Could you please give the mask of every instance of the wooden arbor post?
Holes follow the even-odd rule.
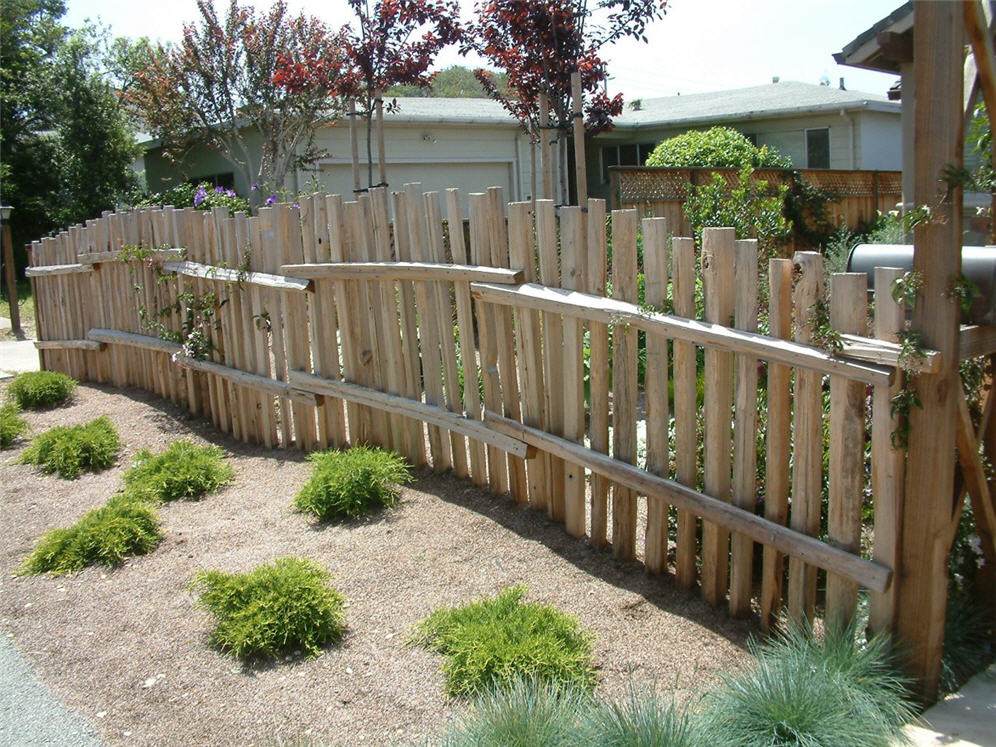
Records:
[[[919,332],[923,345],[942,352],[943,366],[938,373],[916,375],[913,383],[923,407],[911,410],[900,567],[897,576],[897,634],[904,646],[909,673],[913,676],[919,696],[926,702],[935,701],[939,682],[947,588],[948,527],[951,521],[955,458],[956,398],[961,395],[958,367],[959,305],[952,288],[961,270],[962,189],[941,180],[946,168],[962,165],[964,114],[961,99],[964,33],[963,11],[960,4],[916,0],[914,47],[914,200],[917,207],[930,206],[931,218],[915,228],[914,271],[923,279],[913,314],[913,329]]]

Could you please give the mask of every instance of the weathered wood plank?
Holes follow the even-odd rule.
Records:
[[[575,318],[564,320],[562,393],[564,401],[564,437],[577,443],[583,443],[585,430],[584,371],[583,362],[584,326],[582,320]],[[583,215],[580,208],[564,206],[561,210],[561,286],[570,290],[583,290],[586,252]],[[567,533],[576,537],[584,536],[586,529],[585,506],[585,473],[583,468],[571,462],[564,462],[564,520]]]
[[[674,337],[674,400],[676,480],[690,489],[697,488],[697,433],[698,405],[696,348],[692,343],[681,341],[681,337]],[[672,252],[674,267],[673,299],[676,314],[689,319],[695,318],[695,298],[694,239],[685,237],[672,239]],[[678,585],[689,590],[694,585],[697,577],[697,548],[698,520],[694,513],[678,507],[675,572]]]
[[[296,292],[314,291],[313,282],[305,277],[293,277],[260,272],[250,272],[243,270],[206,264],[190,261],[168,261],[162,266],[165,270],[186,276],[233,283],[251,284],[280,290]],[[307,265],[296,265],[288,264],[287,267],[303,267]]]
[[[281,267],[282,272],[301,278],[351,278],[375,280],[380,279],[398,279],[428,281],[468,281],[516,284],[523,282],[524,275],[523,270],[461,264],[447,264],[439,262],[425,262],[378,261],[372,262],[299,264],[288,264]]]
[[[602,322],[589,321],[589,370],[590,412],[589,435],[591,448],[605,454],[609,454],[609,348],[608,325]],[[607,271],[606,205],[604,200],[588,199],[587,270],[584,292],[601,298],[606,295]],[[591,486],[591,515],[590,538],[595,547],[603,547],[607,541],[609,481],[604,475],[594,473]]]
[[[39,278],[86,273],[93,272],[93,266],[88,264],[73,263],[67,264],[29,267],[25,269],[25,276],[31,278]]]

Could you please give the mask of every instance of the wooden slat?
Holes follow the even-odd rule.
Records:
[[[996,353],[996,326],[985,326],[967,325],[960,328],[959,336],[959,361]]]
[[[291,383],[249,373],[206,360],[198,360],[182,355],[178,355],[174,357],[174,364],[183,368],[205,372],[234,383],[279,397],[287,397],[297,403],[315,405],[317,401],[315,394],[308,391],[295,391],[295,387]]]
[[[583,444],[585,429],[584,370],[583,363],[584,325],[581,319],[564,320],[563,355],[563,377],[561,386],[564,402],[564,438]],[[570,290],[584,290],[585,258],[586,250],[584,217],[580,207],[562,207],[561,212],[561,286]],[[576,537],[584,536],[586,528],[585,505],[585,473],[583,468],[570,462],[564,462],[564,520],[567,533]]]
[[[985,467],[980,456],[974,428],[967,402],[964,397],[960,397],[958,405],[958,421],[956,435],[959,462],[966,487],[971,500],[976,527],[985,564],[990,565],[996,562],[996,509],[987,479]]]
[[[521,420],[521,408],[515,361],[513,321],[510,308],[502,306],[493,309],[496,335],[497,355],[503,414],[516,420]],[[495,267],[509,268],[508,240],[503,193],[501,187],[489,187],[488,192],[488,228],[490,248],[490,264]],[[506,457],[508,473],[508,488],[514,500],[520,503],[526,502],[528,495],[525,464],[521,458],[509,453]]]
[[[734,504],[747,511],[753,512],[757,501],[758,360],[752,356],[738,354],[735,361],[736,375],[732,495]],[[735,323],[737,328],[752,332],[757,330],[759,304],[758,261],[758,244],[756,239],[735,241]],[[730,591],[729,606],[731,615],[738,617],[750,614],[753,585],[754,542],[748,537],[738,533],[731,537]]]
[[[637,419],[638,351],[637,330],[622,324],[615,324],[613,328],[612,412],[613,458],[635,465],[637,458]],[[613,247],[612,286],[613,298],[633,304],[637,303],[637,212],[633,210],[612,211],[612,239]],[[617,483],[613,485],[612,500],[613,554],[620,559],[631,560],[636,554],[637,495],[633,489]]]
[[[646,341],[646,375],[645,388],[647,448],[647,471],[662,477],[669,477],[670,471],[669,427],[670,421],[668,374],[668,340],[656,335],[648,335]],[[666,218],[644,218],[642,224],[645,283],[645,303],[647,307],[662,309],[667,297],[668,276],[667,223]],[[658,496],[648,497],[644,564],[651,573],[659,573],[666,570],[668,551],[668,505]]]
[[[720,523],[759,542],[770,544],[781,551],[815,566],[828,569],[847,577],[865,588],[881,591],[889,587],[893,574],[891,569],[836,548],[815,538],[771,522],[761,517],[670,480],[649,474],[638,467],[622,462],[579,445],[486,411],[484,423],[499,432],[521,440],[539,449],[557,454],[560,458],[574,460],[592,471],[604,474],[617,484],[625,485],[629,489],[646,495],[659,495],[670,503],[715,523]]]
[[[822,378],[819,373],[809,370],[796,370],[793,396],[794,412],[794,443],[792,481],[791,527],[797,531],[815,536],[819,533],[821,502],[822,468]],[[814,252],[796,252],[794,259],[795,286],[793,296],[796,342],[812,343],[815,332],[814,307],[818,299],[824,298],[822,256]],[[788,609],[792,619],[799,622],[813,618],[816,591],[816,566],[807,566],[799,557],[792,557],[789,566]]]
[[[506,452],[515,454],[521,458],[529,458],[533,452],[522,439],[500,433],[477,420],[454,413],[437,406],[400,397],[346,382],[331,380],[300,372],[291,371],[291,383],[299,390],[337,397],[349,401],[355,401],[369,407],[403,414],[408,417],[416,418],[446,430],[451,429]]]
[[[468,281],[454,281],[454,293],[459,339],[461,368],[464,382],[463,407],[471,418],[480,420],[483,412],[478,383],[477,353],[474,339],[473,304]],[[449,189],[446,194],[451,256],[456,263],[467,263],[468,255],[464,239],[462,215],[458,189]],[[468,443],[470,476],[475,485],[487,485],[487,465],[484,444],[472,438]]]
[[[697,488],[697,422],[698,418],[697,359],[695,346],[676,337],[674,343],[674,398],[676,478],[679,483],[691,489]],[[674,267],[673,299],[676,314],[688,319],[695,318],[695,300],[694,239],[682,237],[672,239],[672,252]],[[692,512],[678,507],[675,572],[678,585],[686,589],[694,586],[697,576],[697,547],[698,519]]]
[[[96,251],[81,253],[79,257],[79,262],[83,264],[96,264],[119,261],[122,253],[120,249],[109,251]],[[156,250],[149,254],[148,258],[159,260],[175,260],[181,258],[185,250],[182,248],[175,247],[173,248]],[[164,209],[164,212],[170,213],[173,209]],[[140,261],[136,258],[129,261],[135,262]],[[106,226],[100,229],[106,233]]]
[[[862,492],[864,474],[865,412],[865,386],[859,382],[852,382],[832,376],[830,380],[829,514],[828,523],[829,539],[832,544],[855,554],[860,552]],[[856,334],[863,331],[867,320],[867,275],[863,273],[841,273],[831,276],[831,296],[830,323],[833,329]],[[828,624],[844,628],[856,613],[857,589],[855,583],[831,573],[827,579],[825,616]]]
[[[636,304],[569,291],[564,291],[531,284],[512,286],[472,283],[471,288],[476,298],[493,303],[527,306],[541,311],[584,318],[605,323],[621,323],[655,334],[704,346],[723,352],[750,354],[761,359],[810,370],[823,374],[837,374],[872,385],[889,384],[895,376],[891,368],[835,357],[812,345],[770,339],[766,336],[679,316],[655,313],[640,309]]]
[[[181,350],[181,345],[160,338],[108,329],[90,329],[87,334],[87,339],[100,343],[108,343],[172,354],[179,354]]]
[[[788,521],[789,471],[791,452],[791,368],[777,363],[770,363],[767,372],[767,417],[764,518],[784,526]],[[788,339],[792,336],[792,260],[773,257],[769,262],[769,330],[772,337]],[[777,621],[782,602],[784,574],[784,556],[771,546],[765,543],[763,553],[762,581],[760,614],[762,629],[769,630]]]
[[[882,340],[846,333],[841,335],[841,349],[839,355],[845,357],[894,368],[903,367],[916,372],[927,373],[936,373],[941,367],[941,357],[937,351],[923,350],[906,360],[901,360],[902,346],[896,342]]]
[[[105,349],[106,343],[90,340],[51,340],[39,341],[37,340],[33,342],[36,349],[41,350],[75,349],[97,351],[101,351]]]
[[[288,374],[285,330],[287,326],[287,312],[285,295],[273,288],[261,287],[262,297],[270,316],[271,328],[269,339],[273,365],[272,372],[274,378],[286,381]],[[259,261],[264,271],[273,271],[281,265],[280,231],[278,223],[278,207],[265,207],[258,210],[259,244]],[[294,437],[293,408],[289,398],[281,397],[276,400],[279,417],[280,442],[285,449],[290,447]]]
[[[522,422],[530,426],[543,429],[545,424],[544,394],[542,371],[543,366],[540,321],[539,314],[535,310],[514,308],[516,333],[515,338],[518,372],[522,393]],[[534,225],[531,202],[517,202],[509,204],[509,250],[511,263],[524,267],[527,281],[535,280]],[[528,462],[528,488],[530,505],[534,508],[545,510],[548,506],[546,460],[541,457]],[[466,287],[468,303],[470,298],[469,283]]]
[[[704,493],[728,503],[731,499],[731,429],[730,414],[733,401],[732,380],[733,356],[726,352],[707,347],[705,354],[705,381],[704,408],[705,430],[704,457]],[[735,296],[734,271],[734,230],[725,228],[704,228],[702,242],[702,271],[706,321],[725,326],[733,321]],[[719,604],[726,596],[729,573],[729,533],[728,528],[703,520],[702,539],[702,596],[709,604]]]
[[[605,454],[609,454],[609,348],[608,325],[603,322],[589,321],[589,370],[590,412],[589,435],[591,448]],[[588,199],[588,212],[586,293],[600,297],[606,296],[607,274],[606,205],[604,200]],[[604,475],[594,473],[591,486],[591,515],[590,538],[595,547],[603,547],[607,541],[609,481]]]
[[[373,262],[301,264],[289,264],[282,266],[282,272],[302,278],[323,278],[399,279],[429,281],[468,281],[516,284],[523,282],[524,274],[522,270],[460,264],[447,264],[439,262],[418,262],[379,261]]]
[[[543,368],[545,399],[546,430],[555,435],[562,435],[564,431],[564,414],[563,399],[559,395],[559,382],[563,382],[563,321],[558,312],[541,314],[543,342]],[[556,215],[553,200],[536,200],[536,232],[540,283],[547,287],[560,288]],[[543,455],[546,460],[545,469],[548,483],[546,493],[549,497],[547,504],[548,515],[555,521],[562,521],[564,517],[564,465],[562,461],[551,456]],[[476,292],[472,283],[472,292]]]
[[[285,291],[304,292],[313,290],[313,283],[305,277],[294,277],[258,272],[248,272],[236,269],[211,265],[189,261],[170,261],[164,263],[163,268],[167,271],[174,272],[185,276],[236,283],[252,284]],[[303,267],[306,265],[299,265],[287,264],[286,267]]]

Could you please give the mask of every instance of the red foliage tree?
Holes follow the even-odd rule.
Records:
[[[524,0],[486,0],[475,5],[475,21],[464,33],[461,51],[478,53],[507,75],[510,95],[502,94],[494,84],[491,72],[481,69],[474,72],[486,90],[519,120],[536,142],[542,135],[539,124],[539,100],[544,93],[549,103],[551,127],[556,129],[558,144],[564,146],[572,124],[571,99],[571,74],[579,71],[586,101],[584,109],[587,133],[592,134],[611,128],[611,119],[622,112],[623,100],[620,93],[610,98],[603,89],[608,69],[599,52],[603,47],[627,36],[646,41],[645,30],[648,24],[664,16],[667,0]],[[566,181],[566,158],[561,158],[561,180]]]
[[[320,21],[304,15],[288,16],[285,0],[278,0],[264,15],[231,0],[224,19],[219,18],[211,0],[198,0],[200,22],[184,25],[183,40],[175,47],[153,49],[149,67],[137,73],[128,97],[152,132],[164,142],[168,155],[180,159],[192,145],[203,144],[223,155],[248,182],[279,189],[291,169],[312,161],[320,154],[314,143],[314,131],[337,116],[336,82],[343,61],[342,40]],[[320,58],[324,64],[319,70],[311,71],[309,62]],[[260,156],[252,143],[256,136],[263,142]]]
[[[356,16],[356,27],[345,26],[342,30],[345,51],[352,67],[350,74],[341,81],[338,92],[345,97],[359,100],[360,114],[366,118],[367,138],[368,185],[373,187],[372,128],[375,113],[382,127],[383,110],[381,96],[390,85],[431,86],[431,79],[428,70],[439,51],[460,38],[457,1],[451,0],[346,0]],[[384,166],[384,152],[379,152],[382,174]]]

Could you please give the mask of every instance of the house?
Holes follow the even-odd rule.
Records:
[[[901,166],[901,106],[885,96],[799,82],[781,81],[776,78],[769,84],[733,90],[629,101],[623,115],[615,119],[615,129],[597,137],[588,151],[589,190],[593,196],[607,196],[609,188],[608,168],[617,165],[642,165],[653,148],[661,141],[686,131],[722,125],[737,129],[758,146],[767,145],[790,157],[795,167],[858,170],[899,170]]]
[[[615,120],[615,129],[592,138],[587,147],[589,194],[608,197],[608,167],[616,165],[639,165],[661,140],[688,130],[723,124],[740,130],[757,144],[774,146],[801,168],[898,170],[900,163],[900,105],[880,96],[803,83],[776,81],[767,85],[730,91],[630,101],[624,114]],[[400,98],[395,111],[384,114],[388,183],[393,187],[419,180],[427,191],[458,187],[464,195],[501,185],[508,200],[529,200],[533,191],[530,137],[498,102],[486,99]],[[161,143],[146,142],[145,168],[148,187],[156,191],[177,180],[207,180],[246,194],[250,187],[217,152],[193,149],[180,168],[163,157]],[[352,195],[351,152],[348,124],[343,120],[316,133],[316,145],[328,153],[310,168],[296,172],[287,188],[296,191],[317,182],[332,193]],[[366,131],[360,122],[360,163],[366,157]]]

